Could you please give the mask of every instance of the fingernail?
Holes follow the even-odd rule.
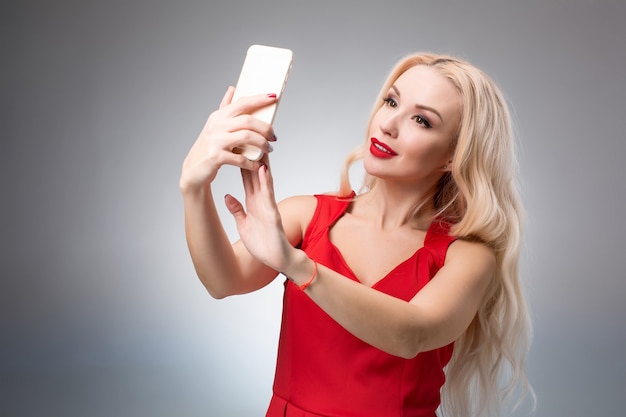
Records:
[[[273,141],[277,141],[277,136],[274,134],[273,133],[271,140]]]
[[[273,147],[271,144],[268,144],[269,151],[270,153],[273,152],[274,148]]]
[[[276,94],[274,93],[270,93],[266,95],[268,95],[268,97],[272,98],[276,98]]]

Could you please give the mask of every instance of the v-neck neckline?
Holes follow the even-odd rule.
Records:
[[[422,246],[417,249],[413,254],[393,267],[389,272],[377,280],[371,285],[367,286],[371,288],[375,288],[383,282],[388,277],[404,265],[415,259],[422,249],[424,249],[435,222],[434,220],[429,226],[426,232]],[[335,221],[327,227],[324,236],[328,244],[333,250],[346,270],[350,272],[352,279],[364,285],[367,285],[361,281],[347,262],[338,247],[334,244],[330,238],[330,231],[331,229],[341,216],[339,216]]]

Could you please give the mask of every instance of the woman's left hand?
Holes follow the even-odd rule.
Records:
[[[261,262],[279,272],[283,272],[291,260],[295,250],[288,240],[283,229],[282,221],[274,195],[273,182],[269,165],[269,159],[266,154],[262,160],[262,165],[257,171],[241,170],[245,194],[245,208],[237,199],[230,195],[226,195],[225,202],[228,209],[234,217],[241,241],[250,253]]]

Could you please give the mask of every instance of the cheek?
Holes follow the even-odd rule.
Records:
[[[431,162],[436,165],[440,160],[443,160],[447,158],[449,146],[446,144],[437,143],[440,141],[416,141],[413,145],[411,154],[420,159],[427,162]]]

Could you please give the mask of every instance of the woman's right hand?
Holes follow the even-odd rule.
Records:
[[[276,102],[276,97],[272,94],[244,97],[231,104],[234,91],[234,87],[229,87],[220,104],[219,108],[210,115],[198,138],[190,150],[184,161],[180,181],[180,187],[184,190],[204,188],[213,181],[220,167],[224,165],[232,165],[247,170],[258,170],[261,162],[250,161],[242,155],[232,151],[243,145],[253,145],[268,154],[271,150],[270,141],[276,141],[272,126],[250,115],[253,111]]]

